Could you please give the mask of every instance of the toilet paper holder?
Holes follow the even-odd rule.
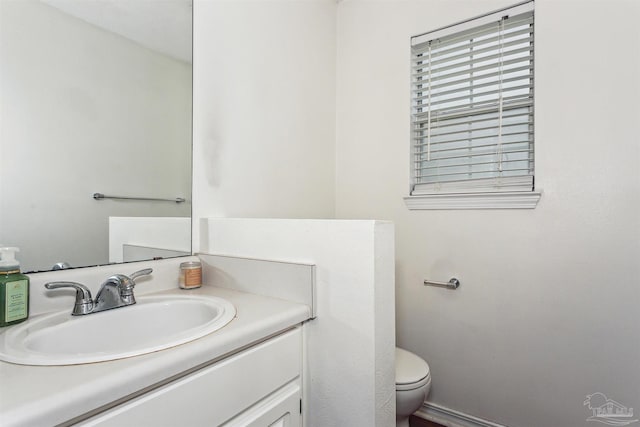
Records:
[[[456,277],[452,278],[447,282],[441,282],[426,280],[424,280],[424,285],[426,286],[430,286],[441,287],[455,290],[456,289],[460,286],[460,282]]]

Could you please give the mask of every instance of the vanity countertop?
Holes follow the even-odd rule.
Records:
[[[18,426],[53,426],[75,418],[146,388],[151,387],[199,366],[224,357],[303,322],[311,317],[311,310],[307,305],[206,285],[200,288],[191,290],[173,289],[156,293],[156,295],[208,295],[223,298],[231,302],[237,310],[236,317],[222,329],[194,341],[154,353],[106,362],[66,366],[29,366],[0,362],[0,423],[3,427]]]

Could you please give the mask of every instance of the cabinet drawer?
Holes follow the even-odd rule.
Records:
[[[84,426],[118,427],[169,426],[217,426],[230,419],[283,386],[300,376],[301,368],[301,333],[300,328],[290,331],[156,389],[88,419],[77,425]]]

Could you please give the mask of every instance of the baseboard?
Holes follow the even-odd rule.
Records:
[[[413,414],[415,416],[441,425],[445,427],[508,427],[501,424],[486,420],[470,415],[436,404],[428,402],[425,402],[419,411]]]

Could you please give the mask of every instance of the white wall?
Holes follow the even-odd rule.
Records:
[[[191,65],[153,52],[124,38],[100,29],[34,0],[1,0],[0,5],[0,211],[0,243],[21,246],[24,270],[49,268],[57,261],[66,261],[75,266],[108,262],[108,215],[137,216],[190,216],[190,204],[108,201],[95,201],[90,197],[94,192],[147,197],[190,197]]]
[[[335,94],[335,2],[331,0],[292,1],[194,0],[194,196],[193,218],[211,216],[252,217],[326,218],[334,216]],[[198,223],[194,221],[194,250],[198,250]]]
[[[317,318],[305,324],[305,348],[308,371],[305,375],[305,427],[390,427],[395,424],[395,333],[394,326],[393,225],[387,222],[365,221],[205,218],[201,220],[201,241],[211,253],[312,264],[316,265],[316,310]]]
[[[409,37],[515,3],[510,0],[471,0],[377,1],[345,0],[338,5],[336,207],[338,218],[375,218],[392,220],[396,226],[396,311],[398,343],[428,360],[433,378],[431,402],[511,426],[583,426],[591,413],[583,404],[586,395],[598,391],[626,406],[640,409],[640,262],[640,147],[637,137],[640,89],[640,1],[600,1],[536,0],[536,186],[545,191],[536,210],[508,211],[408,211],[402,200],[409,188]],[[454,275],[463,283],[457,292],[422,286],[423,279],[447,280]]]
[[[396,303],[398,343],[429,360],[433,376],[431,402],[512,426],[583,425],[590,413],[582,404],[587,394],[599,391],[627,406],[640,408],[639,332],[640,272],[640,207],[639,150],[634,133],[638,115],[638,3],[633,1],[589,2],[538,0],[536,4],[536,183],[545,193],[535,211],[408,211],[403,202],[409,183],[409,36],[513,4],[507,0],[342,1],[337,7],[330,1],[264,2],[197,0],[195,6],[194,217],[221,216],[284,217],[330,217],[333,212],[333,124],[335,112],[335,209],[338,217],[391,219],[396,225]],[[423,279],[447,280],[454,275],[461,279],[462,287],[454,292],[422,286]],[[313,132],[305,132],[309,123],[317,125]]]

